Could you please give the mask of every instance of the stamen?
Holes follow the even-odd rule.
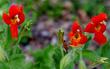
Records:
[[[98,31],[102,28],[100,27],[102,26],[98,25],[94,28]]]
[[[77,28],[77,32],[80,32],[79,28],[78,30]]]
[[[103,24],[103,22],[100,22],[100,24]]]
[[[101,22],[99,23],[102,24],[106,25],[106,23],[104,20]]]
[[[15,17],[15,18],[18,23],[20,20],[17,14]]]
[[[103,24],[106,25],[106,23],[103,19]]]
[[[15,24],[19,22],[20,22],[20,20],[18,16],[19,15],[15,15],[11,20],[13,24]]]
[[[76,40],[79,36],[79,34],[76,34],[75,36]]]

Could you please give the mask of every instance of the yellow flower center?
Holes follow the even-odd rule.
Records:
[[[94,28],[98,31],[101,29],[101,26],[99,25]]]
[[[77,33],[73,36],[72,40],[76,40],[74,41],[79,42],[81,38],[80,34],[78,33]]]
[[[19,22],[20,22],[20,20],[17,14],[16,16],[11,19],[12,23],[15,24]]]

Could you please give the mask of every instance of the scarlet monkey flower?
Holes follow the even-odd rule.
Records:
[[[73,23],[71,32],[69,34],[70,46],[76,47],[80,47],[79,46],[86,43],[87,41],[87,37],[82,33],[82,29],[79,24],[78,21],[74,21],[74,23]]]
[[[100,13],[100,14],[91,18],[91,22],[89,22],[85,29],[85,32],[94,33],[94,35],[95,35],[93,39],[99,44],[102,45],[106,43],[107,41],[106,37],[102,34],[105,32],[106,28],[105,20],[107,20],[107,15],[104,13]]]
[[[105,20],[107,20],[107,15],[104,13],[100,13],[100,14],[91,18],[91,22],[89,22],[85,29],[85,32],[93,33],[98,32],[99,32],[99,31],[103,33],[106,29]]]
[[[24,22],[25,18],[25,16],[23,11],[23,7],[21,4],[20,6],[16,4],[12,4],[9,9],[9,13],[7,14],[4,12],[2,16],[3,19],[5,23],[9,25],[10,26],[10,30],[12,38],[17,38],[18,36],[18,26]]]

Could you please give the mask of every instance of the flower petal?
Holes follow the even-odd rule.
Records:
[[[100,29],[98,30],[95,29],[95,32],[103,32],[101,33],[105,32],[106,28],[106,25],[104,24],[98,24],[100,25]]]
[[[12,38],[17,38],[18,36],[18,26],[15,24],[11,24],[10,26],[10,30]]]
[[[74,40],[75,41],[71,41],[70,46],[77,47],[79,44],[79,42],[78,42]]]
[[[100,18],[100,21],[107,20],[107,14],[105,13],[101,13],[97,16]]]
[[[24,13],[19,13],[19,16],[18,16],[20,20],[21,21],[17,24],[19,25],[24,22],[25,18],[25,17]]]
[[[21,5],[19,5],[19,8],[22,13],[23,11],[23,6]]]
[[[104,33],[99,32],[95,32],[95,34],[93,40],[95,40],[98,44],[102,45],[106,43],[107,42],[107,38],[102,34]]]
[[[74,39],[74,35],[76,35],[72,32],[70,32],[68,36],[69,36],[70,44],[70,46],[77,46],[79,43],[80,42],[76,39]]]
[[[81,28],[78,22],[79,21],[74,21],[72,27],[72,32],[74,33],[78,32],[82,32]]]
[[[91,20],[93,23],[98,24],[101,22],[105,20],[107,20],[107,15],[104,13],[100,13],[99,15],[95,16],[92,17]]]
[[[71,31],[68,35],[69,39],[73,39],[72,38],[74,35],[73,31],[72,33]]]
[[[10,24],[11,23],[10,16],[5,13],[3,13],[2,17],[4,21],[6,24]]]
[[[88,40],[86,36],[82,34],[81,33],[81,38],[79,43],[81,44],[85,44],[87,41]]]
[[[84,32],[94,33],[95,28],[94,25],[94,23],[93,25],[90,21],[90,23],[88,23],[84,31],[86,31]]]
[[[18,6],[17,4],[12,4],[9,9],[10,18],[11,17],[15,17],[13,16],[18,15],[23,12],[23,6],[22,5]]]
[[[95,24],[100,23],[100,18],[97,16],[93,16],[91,19],[91,21]]]
[[[10,18],[11,17],[13,17],[18,14],[20,10],[18,6],[19,5],[13,4],[12,4],[9,9]]]
[[[105,24],[101,24],[101,28],[100,31],[103,32],[106,30],[106,25]]]

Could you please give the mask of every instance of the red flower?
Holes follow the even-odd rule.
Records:
[[[85,32],[94,33],[99,31],[103,33],[106,29],[105,20],[107,20],[107,15],[104,13],[100,13],[100,14],[91,18],[91,22],[89,23],[88,24],[85,29]]]
[[[107,20],[107,14],[103,13],[100,13],[100,14],[91,18],[91,21],[96,24],[104,21]]]
[[[22,5],[18,6],[17,4],[12,4],[9,9],[9,13],[7,14],[4,12],[2,16],[3,19],[5,23],[9,25],[10,27],[11,34],[12,38],[17,38],[18,36],[18,25],[22,24],[24,22],[25,18],[25,16],[23,10],[23,6]]]
[[[72,26],[72,30],[69,34],[70,46],[78,47],[80,44],[85,44],[87,41],[87,37],[86,36],[82,34],[82,30],[80,26],[77,21],[75,21]]]
[[[72,32],[76,33],[78,29],[81,33],[82,31],[82,30],[78,22],[79,21],[74,21],[72,27],[71,28]]]
[[[107,15],[104,13],[100,13],[100,14],[91,18],[91,22],[88,23],[85,29],[85,32],[94,33],[95,35],[94,36],[94,40],[100,44],[101,45],[105,43],[106,43],[107,39],[106,38],[103,34],[104,33],[106,29],[105,20],[107,20]],[[99,35],[99,33],[100,33],[100,34]],[[105,40],[102,40],[103,39]],[[100,40],[101,40],[101,41],[100,42]]]
[[[104,23],[106,22],[102,22],[95,24],[93,22],[89,22],[91,23],[88,23],[85,29],[85,32],[94,33],[99,31],[103,33],[106,29],[106,25]]]

